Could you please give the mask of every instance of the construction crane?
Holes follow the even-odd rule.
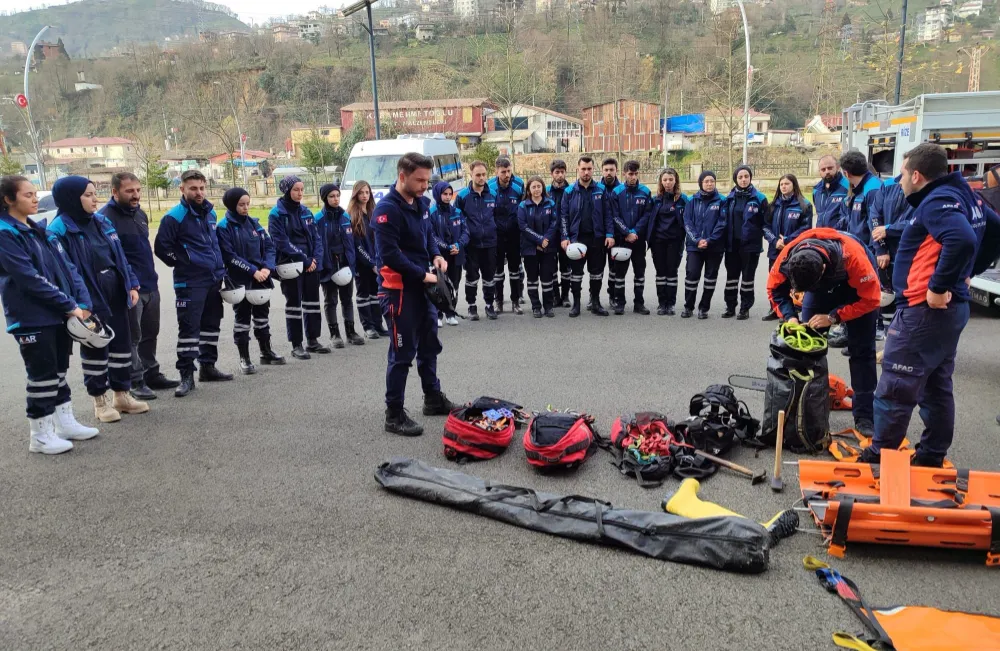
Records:
[[[981,65],[983,54],[990,50],[992,46],[978,43],[971,47],[965,47],[959,48],[959,52],[967,55],[970,59],[970,64],[968,90],[970,92],[978,92],[980,89],[980,81]]]

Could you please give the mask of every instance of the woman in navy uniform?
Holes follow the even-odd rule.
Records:
[[[370,185],[365,181],[359,180],[354,185],[348,207],[353,238],[355,247],[357,298],[358,311],[361,319],[361,323],[367,337],[372,340],[389,335],[388,331],[384,328],[378,298],[378,274],[375,261],[375,245],[373,227],[371,220],[375,205]]]
[[[527,187],[528,198],[519,204],[517,212],[517,219],[521,234],[520,252],[527,276],[527,291],[531,304],[533,317],[540,318],[544,316],[552,318],[554,276],[556,272],[559,229],[559,218],[554,201],[547,197],[544,181],[538,176],[533,176],[528,180]],[[539,280],[542,288],[542,301],[539,300]]]
[[[116,333],[107,348],[80,347],[85,386],[94,403],[95,416],[101,423],[120,422],[122,413],[137,414],[148,412],[149,405],[130,396],[132,351],[129,322],[129,310],[138,300],[139,282],[127,261],[117,233],[110,221],[98,212],[99,202],[94,184],[82,176],[69,176],[58,179],[51,189],[59,212],[47,228],[48,236],[60,244],[84,281],[93,302],[92,311]],[[109,401],[107,394],[110,385],[114,398]]]
[[[65,326],[67,317],[86,318],[90,315],[91,299],[82,279],[57,242],[48,240],[43,227],[28,218],[37,213],[38,199],[34,186],[23,175],[0,178],[0,293],[8,332],[17,340],[27,376],[26,397],[26,413],[30,426],[29,451],[46,454],[58,454],[74,448],[71,440],[87,440],[97,435],[99,430],[78,424],[73,414],[69,388],[66,379],[72,342]]]
[[[337,349],[343,349],[346,345],[341,337],[336,314],[339,298],[344,324],[344,334],[352,345],[364,345],[364,340],[355,332],[353,288],[353,278],[356,274],[355,253],[355,245],[349,216],[340,205],[340,189],[338,185],[331,183],[321,186],[320,195],[323,205],[316,218],[317,227],[324,244],[324,260],[320,280],[324,295],[324,308],[333,346]],[[352,272],[352,280],[344,285],[338,285],[333,279],[334,274],[346,267]]]
[[[684,251],[685,239],[684,216],[687,198],[681,191],[678,172],[672,168],[666,168],[659,175],[656,194],[647,229],[646,238],[649,244],[656,273],[656,287],[658,303],[657,315],[674,315],[679,275],[679,269]]]
[[[457,293],[460,285],[463,267],[465,263],[465,251],[470,238],[464,216],[451,203],[455,193],[447,181],[440,181],[432,188],[433,201],[430,207],[430,215],[435,241],[441,254],[448,262],[447,274]],[[441,327],[446,319],[448,326],[458,326],[457,314],[453,313],[446,315],[438,314],[438,326]]]

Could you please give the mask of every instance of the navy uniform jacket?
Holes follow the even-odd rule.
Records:
[[[77,308],[88,310],[92,307],[91,298],[81,277],[57,240],[50,240],[42,227],[29,219],[27,225],[22,224],[3,210],[0,214],[0,292],[8,333],[22,329],[62,325],[67,320],[65,315]]]
[[[881,224],[877,219],[872,208],[875,198],[882,186],[881,181],[869,172],[867,172],[857,186],[852,189],[852,194],[844,204],[847,217],[847,229],[857,238],[868,245],[876,255],[887,254],[889,249],[884,242],[873,242],[871,235],[872,228]]]
[[[516,176],[512,176],[509,185],[505,188],[500,187],[498,178],[494,177],[488,181],[489,190],[496,198],[496,206],[494,214],[497,230],[507,232],[518,231],[517,212],[524,195],[524,181]]]
[[[557,238],[559,230],[559,220],[554,201],[547,198],[537,205],[531,198],[521,202],[518,208],[517,219],[520,231],[520,251],[522,256],[533,256],[537,254],[548,253],[556,254],[560,246]],[[536,247],[541,246],[544,239],[548,241],[548,246],[542,251],[537,251]]]
[[[469,242],[469,232],[463,215],[453,206],[449,204],[440,207],[436,202],[432,202],[430,209],[430,217],[432,224],[432,231],[440,253],[450,265],[456,264],[462,266],[465,262],[465,251]],[[451,255],[450,250],[453,245],[457,245],[459,252],[455,255]]]
[[[609,192],[610,200],[610,210],[612,214],[612,223],[617,236],[623,238],[630,234],[636,234],[640,240],[645,239],[653,203],[651,192],[646,185],[638,183],[634,186],[629,186],[625,183],[620,183]]]
[[[318,213],[315,219],[315,226],[323,245],[324,256],[320,265],[321,269],[320,281],[325,282],[331,279],[334,273],[347,266],[356,274],[356,258],[355,245],[350,218],[341,207],[331,208],[327,206]]]
[[[581,232],[592,230],[595,237],[613,238],[614,234],[610,211],[606,209],[605,192],[604,186],[593,179],[589,187],[585,188],[577,181],[567,187],[563,195],[560,211],[560,216],[562,237],[572,243],[578,242]],[[583,211],[584,201],[592,201],[591,229],[582,228],[581,222]]]
[[[423,290],[425,276],[431,268],[433,258],[440,256],[432,234],[428,202],[419,198],[411,204],[406,202],[394,185],[376,206],[373,219],[376,265],[379,271],[380,289],[393,290]]]
[[[158,289],[158,277],[155,268],[152,245],[149,238],[149,218],[140,206],[133,211],[128,205],[122,206],[113,198],[98,211],[111,222],[117,232],[126,257],[133,272],[138,279],[141,293],[149,293]]]
[[[779,252],[776,247],[777,242],[782,238],[787,244],[804,232],[812,228],[812,220],[813,210],[812,205],[808,201],[800,202],[799,198],[793,195],[790,199],[780,195],[771,206],[769,218],[765,222],[764,235],[768,242],[768,259],[776,259]]]
[[[154,241],[154,252],[158,258],[173,269],[174,287],[209,287],[219,282],[225,274],[225,268],[215,232],[217,217],[212,204],[206,200],[196,212],[190,205],[183,197],[180,203],[165,214]]]
[[[744,191],[734,187],[724,201],[723,210],[726,223],[726,251],[735,252],[738,246],[741,253],[759,253],[763,251],[762,240],[764,236],[764,221],[768,208],[767,198],[751,184]]]
[[[557,188],[550,184],[546,187],[546,192],[548,196],[554,203],[556,207],[556,213],[559,218],[557,238],[560,241],[566,239],[566,235],[563,231],[561,214],[562,216],[561,208],[562,200],[568,185]]]
[[[898,177],[886,180],[873,199],[871,208],[874,216],[874,220],[886,228],[886,241],[890,255],[894,258],[904,229],[911,221],[913,208],[907,201]]]
[[[655,198],[648,223],[646,238],[648,242],[663,240],[679,239],[685,237],[684,214],[688,199],[682,192],[675,200],[674,195],[662,195]]]
[[[465,218],[469,233],[469,245],[478,248],[488,248],[497,246],[497,226],[495,218],[495,213],[497,202],[496,198],[486,185],[481,193],[476,193],[471,185],[459,190],[455,200],[454,205]]]
[[[93,302],[93,311],[107,314],[115,312],[121,307],[109,305],[110,297],[103,296],[99,275],[102,270],[95,266],[92,256],[92,238],[96,236],[90,230],[81,230],[75,221],[67,215],[61,214],[56,216],[48,226],[47,231],[49,238],[57,240],[85,282]],[[98,227],[100,234],[110,245],[110,250],[121,279],[128,309],[132,306],[129,290],[140,288],[140,284],[129,266],[118,236],[111,222],[96,212],[92,217]]]
[[[828,187],[826,182],[822,180],[814,186],[812,200],[816,217],[816,228],[832,228],[838,230],[847,231],[847,226],[843,206],[849,195],[850,187],[848,179],[839,171]]]
[[[293,204],[282,197],[277,200],[275,207],[270,211],[268,229],[276,248],[279,263],[286,261],[303,262],[304,268],[308,268],[313,260],[319,268],[324,259],[323,242],[317,230],[312,212],[302,204]]]
[[[276,251],[270,236],[255,218],[228,211],[218,225],[216,231],[217,237],[228,275],[237,283],[248,286],[252,283],[254,274],[261,269],[273,270],[276,265]]]
[[[725,248],[724,238],[726,227],[726,222],[721,210],[723,199],[717,190],[710,193],[700,191],[691,197],[685,208],[684,221],[685,230],[687,234],[686,251],[702,251],[698,246],[699,240],[708,240],[708,246],[703,251],[707,253],[722,253]]]

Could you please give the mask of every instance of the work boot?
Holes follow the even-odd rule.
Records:
[[[476,306],[470,306],[468,309],[469,321],[479,321],[478,310]]]
[[[29,451],[49,455],[61,454],[73,449],[73,443],[60,437],[55,433],[52,415],[37,419],[29,419],[30,428]]]
[[[609,314],[607,310],[603,306],[598,296],[591,299],[591,306],[590,310],[593,315],[602,316],[608,316]]]
[[[705,320],[709,318],[708,312],[705,310],[699,310],[698,313],[697,318],[700,320]]]
[[[863,449],[856,462],[858,463],[873,464],[880,464],[880,452],[874,450],[870,447]]]
[[[425,393],[422,413],[426,416],[447,415],[459,406],[450,401],[442,391]]]
[[[181,371],[181,379],[179,385],[175,390],[174,396],[178,398],[183,398],[196,389],[193,370]]]
[[[73,413],[71,402],[67,402],[56,407],[55,414],[51,417],[54,428],[54,432],[58,437],[68,440],[87,440],[91,439],[99,434],[98,428],[89,427],[79,423],[76,419]]]
[[[322,345],[316,338],[307,340],[306,350],[311,353],[322,354],[327,354],[331,353],[331,349],[329,347]]]
[[[668,305],[666,308],[666,315],[669,316],[674,316],[676,313],[675,307],[672,305]]]
[[[545,317],[549,318],[553,318],[556,316],[555,315],[551,307],[547,308],[545,308],[543,313]]]
[[[485,311],[486,315],[489,320],[496,320],[498,317],[498,312],[493,305],[486,304]]]
[[[147,403],[135,400],[128,391],[114,391],[113,396],[112,407],[122,414],[133,414],[131,415],[146,413],[149,411],[149,406]]]
[[[748,320],[749,318],[749,311],[747,310],[740,310],[736,317],[737,320]]]
[[[666,304],[662,303],[659,303],[657,309],[657,315],[662,316],[667,314],[667,308]]]
[[[553,299],[553,308],[560,308],[564,306],[564,302],[562,297],[559,291],[555,289]]]
[[[446,321],[447,325],[452,326],[458,326],[459,324],[458,317],[454,313],[446,317]]]
[[[571,292],[571,288],[568,283],[562,287],[561,295],[560,299],[561,307],[571,307],[571,300],[570,296]]]
[[[149,388],[143,380],[140,380],[133,383],[131,390],[132,396],[138,400],[148,401],[157,399],[157,395]]]
[[[415,437],[423,434],[423,427],[419,424],[412,420],[404,409],[387,408],[385,412],[385,423],[384,428],[386,432],[409,437]]]
[[[109,423],[121,421],[121,416],[119,412],[113,408],[111,401],[109,401],[106,393],[98,396],[92,396],[94,404],[94,410],[95,416],[101,423]]]
[[[723,313],[722,312],[721,318],[726,319],[732,318],[736,316],[736,309],[734,308],[727,307]]]
[[[199,373],[199,381],[206,382],[214,382],[229,381],[233,379],[233,375],[221,371],[213,364],[200,364]]]
[[[311,359],[311,355],[302,347],[301,343],[293,345],[292,353],[291,353],[294,358],[301,360],[307,360]]]
[[[842,356],[846,357],[850,357],[850,350],[848,347],[844,347],[841,351]]]
[[[681,314],[681,318],[691,318],[694,314],[694,313],[693,309],[687,308],[685,307],[682,312]]]
[[[614,303],[613,306],[613,311],[615,315],[624,315],[625,311],[625,305],[622,303]]]
[[[531,309],[532,315],[535,318],[542,318],[542,311],[540,307],[534,307]]]
[[[250,358],[249,347],[249,342],[242,342],[237,344],[239,359],[240,370],[243,375],[251,375],[256,373],[256,368]]]
[[[639,314],[644,315],[648,315],[651,313],[649,309],[647,309],[643,303],[637,303],[639,304],[634,304],[633,308],[633,312]]]
[[[761,320],[766,322],[779,320],[779,318],[777,314],[774,310],[770,310]]]
[[[158,372],[154,374],[148,375],[145,379],[145,383],[150,389],[157,390],[165,390],[174,389],[179,386],[180,382],[166,377],[163,373]]]
[[[330,326],[331,340],[332,347],[335,349],[345,349],[345,343],[340,334],[339,327],[336,323]],[[345,331],[346,329],[346,321],[345,323]]]
[[[270,339],[262,339],[258,341],[260,349],[260,363],[263,365],[286,365],[286,359],[282,356],[275,353],[271,347]]]
[[[512,301],[512,305],[511,310],[516,315],[523,315],[524,313],[519,301]]]
[[[504,301],[497,299],[495,301],[494,308],[497,314],[502,314],[504,311]]]
[[[568,314],[569,317],[574,318],[579,317],[581,313],[581,300],[579,295],[574,295],[571,308]]]
[[[885,340],[886,336],[886,330],[884,325],[882,322],[878,322],[876,326],[876,334],[875,338],[877,342],[881,342]]]
[[[875,434],[874,425],[873,420],[862,418],[855,420],[854,429],[867,438],[873,438]]]
[[[925,454],[920,451],[918,445],[918,449],[911,460],[911,466],[934,468],[942,468],[944,463],[944,458],[936,455],[931,455]]]
[[[350,344],[360,346],[365,344],[365,340],[356,333],[353,321],[345,321],[344,327],[347,340]]]
[[[376,340],[380,338],[379,333],[373,328],[366,328],[365,333],[366,337],[371,340]]]

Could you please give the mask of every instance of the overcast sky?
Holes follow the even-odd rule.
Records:
[[[344,0],[282,0],[278,2],[271,0],[210,0],[225,5],[236,11],[244,22],[262,22],[272,17],[279,17],[291,14],[303,14],[320,6],[337,7],[344,4]],[[64,4],[68,4],[67,0],[55,0],[44,2],[33,0],[0,0],[0,11],[5,11],[15,12],[37,7]]]

